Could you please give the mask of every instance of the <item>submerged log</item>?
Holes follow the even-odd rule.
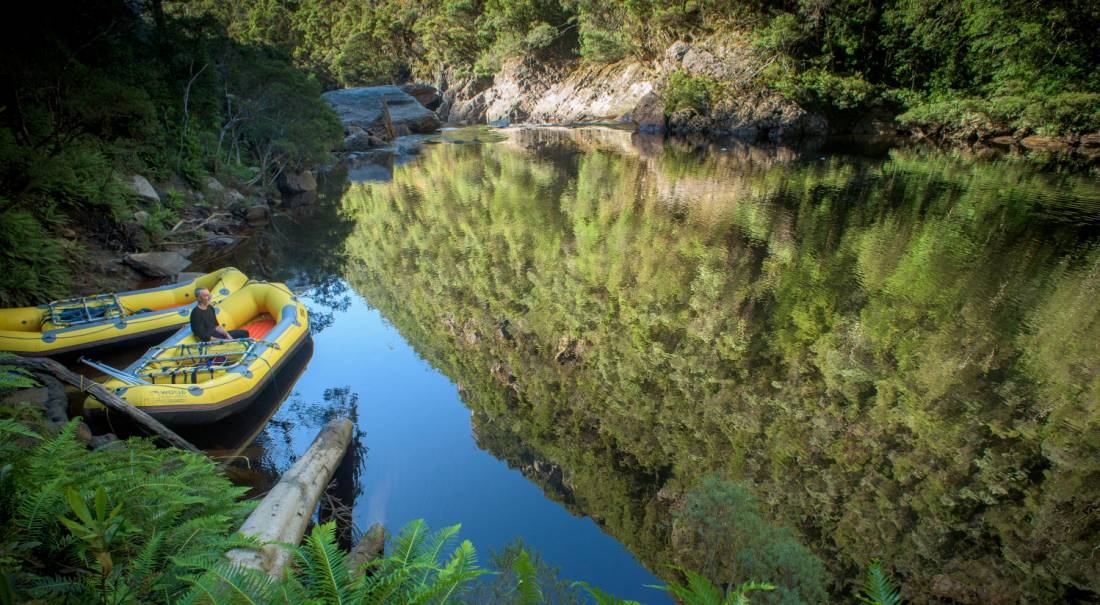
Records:
[[[347,566],[355,574],[363,573],[363,566],[384,556],[385,534],[384,526],[379,523],[374,523],[351,551],[347,560]]]
[[[35,373],[51,375],[92,395],[107,407],[125,415],[139,425],[160,437],[174,447],[196,453],[201,453],[200,450],[142,410],[132,405],[114,393],[93,381],[73,372],[54,360],[47,358],[14,357],[5,360],[6,364],[28,369]]]
[[[307,452],[287,471],[246,520],[239,531],[265,544],[259,549],[242,548],[229,551],[226,556],[235,564],[260,570],[275,578],[281,578],[291,557],[291,551],[280,544],[299,544],[324,490],[344,455],[351,440],[353,424],[347,419],[338,419],[328,423],[317,436]]]

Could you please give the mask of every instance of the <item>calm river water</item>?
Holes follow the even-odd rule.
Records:
[[[303,452],[325,418],[349,412],[358,422],[357,454],[338,475],[336,489],[360,531],[379,521],[393,530],[418,517],[438,528],[458,522],[486,561],[516,536],[560,569],[560,579],[586,581],[619,596],[656,604],[671,602],[651,585],[678,578],[672,564],[700,571],[719,583],[766,578],[779,586],[753,602],[823,601],[851,594],[873,558],[900,580],[907,600],[996,603],[1096,600],[1100,582],[1100,187],[1094,178],[1040,172],[1024,164],[897,149],[877,158],[729,144],[697,146],[593,128],[449,132],[402,163],[385,156],[327,173],[320,201],[278,217],[267,230],[205,265],[235,265],[251,275],[286,282],[306,296],[313,313],[314,345],[246,424],[204,437],[208,447],[252,460],[237,473],[261,489]]]

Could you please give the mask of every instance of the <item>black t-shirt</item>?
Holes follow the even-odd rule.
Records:
[[[209,306],[205,309],[195,306],[192,310],[190,316],[190,324],[192,332],[198,341],[207,341],[211,340],[215,333],[215,328],[219,325],[213,306]]]

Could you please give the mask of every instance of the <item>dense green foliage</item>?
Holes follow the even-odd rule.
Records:
[[[0,277],[0,306],[40,301],[65,294],[67,262],[79,257],[79,250],[63,243],[55,233],[65,225],[88,227],[104,240],[123,239],[117,226],[139,208],[118,176],[139,173],[162,183],[177,174],[197,188],[209,172],[232,184],[268,184],[279,170],[322,160],[341,131],[337,119],[319,97],[320,87],[294,68],[289,58],[270,48],[233,41],[211,18],[174,18],[162,13],[159,5],[110,0],[73,5],[51,2],[27,5],[26,27],[13,28],[0,43],[0,249],[6,269]],[[141,207],[151,215],[152,231],[174,222],[181,200],[165,199],[162,204]]]
[[[726,43],[742,43],[730,32],[748,32],[760,66],[759,80],[800,103],[828,111],[858,109],[881,103],[907,111],[902,120],[913,126],[957,132],[1021,128],[1050,132],[1076,132],[1100,129],[1100,44],[1094,34],[1100,29],[1100,6],[1088,0],[1063,0],[1039,3],[1022,0],[864,1],[771,0],[740,3],[709,0],[662,1],[570,0],[385,0],[371,3],[307,0],[290,3],[230,3],[196,0],[170,3],[176,11],[189,14],[215,13],[238,39],[282,46],[329,87],[397,82],[413,77],[436,79],[442,74],[491,76],[509,56],[574,58],[605,63],[631,57],[652,60],[675,41],[715,38]]]
[[[900,575],[908,594],[934,595],[933,586],[979,586],[989,598],[1052,600],[1100,590],[1097,502],[1100,315],[1095,304],[1100,257],[1093,233],[1100,190],[1087,178],[1036,173],[1025,166],[898,150],[879,162],[831,158],[803,162],[750,148],[703,155],[671,143],[662,149],[636,151],[614,131],[518,132],[513,143],[473,146],[435,145],[415,164],[395,168],[392,182],[352,186],[342,204],[357,224],[345,245],[348,281],[388,318],[421,354],[463,388],[481,446],[521,468],[558,469],[530,476],[569,508],[596,519],[652,569],[692,556],[674,548],[673,512],[700,477],[715,470],[750,485],[770,523],[788,526],[852,592],[865,562],[878,556]]]
[[[75,421],[55,435],[40,425],[41,420],[24,407],[4,411],[6,418],[0,422],[0,523],[4,535],[0,548],[0,570],[9,577],[16,596],[52,602],[157,602],[174,601],[186,592],[191,571],[185,560],[213,551],[218,553],[240,542],[227,538],[251,506],[236,500],[245,490],[231,486],[203,456],[156,448],[149,442],[132,441],[120,447],[90,452],[74,438]]]

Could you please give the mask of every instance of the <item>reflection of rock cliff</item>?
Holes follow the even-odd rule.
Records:
[[[559,466],[551,462],[537,458],[534,452],[523,447],[523,442],[516,435],[503,432],[483,415],[473,414],[471,428],[477,444],[480,448],[489,452],[499,459],[506,461],[510,468],[518,469],[527,477],[543,488],[545,494],[555,501],[565,505],[567,509],[576,514],[587,514],[584,510],[577,509],[573,486],[569,484],[564,470]]]
[[[1093,302],[1100,259],[1077,224],[1064,223],[1065,207],[1094,208],[1100,192],[1088,179],[1056,180],[1001,164],[966,164],[947,158],[898,152],[882,163],[840,159],[752,163],[753,153],[723,155],[670,146],[627,153],[612,133],[607,144],[581,133],[579,147],[553,135],[523,134],[531,145],[433,146],[414,166],[396,167],[391,182],[352,186],[342,205],[359,219],[347,243],[349,281],[428,360],[463,387],[463,400],[475,411],[479,441],[602,525],[651,566],[671,561],[666,507],[702,474],[716,470],[753,483],[772,522],[793,527],[840,579],[852,578],[870,557],[881,556],[903,578],[912,601],[956,598],[981,588],[990,603],[1095,593],[1100,563],[1092,549],[1100,492],[1088,478],[1100,473],[1099,434],[1086,401],[1100,401],[1100,311]]]

